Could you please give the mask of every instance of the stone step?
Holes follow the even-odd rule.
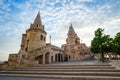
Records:
[[[115,69],[115,67],[109,66],[70,66],[66,67],[62,66],[63,67],[59,66],[51,66],[53,67],[45,66],[47,67],[43,66],[45,67],[26,67],[23,69],[75,69],[73,68],[78,69]]]
[[[20,77],[24,77],[33,78],[33,80],[36,78],[40,78],[38,79],[43,78],[45,78],[43,80],[46,78],[47,79],[54,79],[58,80],[56,79],[67,80],[120,80],[120,77],[110,76],[85,76],[81,75],[83,76],[79,75],[40,75],[26,74],[0,74],[0,76],[5,77],[17,77],[15,78]]]
[[[120,70],[110,69],[11,69],[6,71],[58,71],[56,72],[63,71],[70,72],[70,71],[83,72],[120,72]]]
[[[65,63],[67,64],[40,64],[37,66],[112,66],[109,64],[103,64],[105,63],[101,64],[69,64]]]
[[[30,67],[34,67],[32,68],[39,67],[111,67],[111,65],[107,64],[96,64],[92,65],[88,64],[90,65],[86,64],[81,65],[79,64],[75,64],[77,65],[73,64],[74,65],[69,64],[43,64],[45,65],[41,64],[43,65],[36,65],[38,66],[34,65],[36,66],[32,65],[34,66],[28,66]]]
[[[87,75],[92,76],[116,76],[120,77],[120,72],[73,72],[75,71],[68,72],[64,71],[60,72],[52,71],[53,72],[45,71],[1,71],[0,74],[27,74],[40,75],[84,75],[89,76]]]
[[[40,78],[49,78],[54,79],[52,78],[57,79],[68,79],[68,80],[72,79],[77,80],[75,79],[82,80],[120,80],[120,70],[116,70],[115,67],[110,66],[112,65],[106,64],[47,64],[43,65],[44,64],[40,65],[35,66],[35,65],[27,67],[21,68],[12,69],[4,71],[0,71],[0,76],[5,77],[25,77]]]

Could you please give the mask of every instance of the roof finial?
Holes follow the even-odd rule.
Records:
[[[74,30],[71,22],[70,25],[69,29],[72,30],[70,29]]]
[[[50,40],[50,45],[51,43],[51,35],[49,36]]]
[[[74,29],[73,28],[72,24],[71,22],[69,29],[68,33],[69,32],[70,33],[75,33]]]
[[[72,23],[71,22],[70,27],[72,27]]]
[[[40,17],[40,11],[38,11],[37,17]]]

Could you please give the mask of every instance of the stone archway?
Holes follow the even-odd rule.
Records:
[[[61,55],[62,54],[58,53],[58,62],[62,61],[61,60]]]
[[[63,62],[63,54],[61,54],[61,62]]]
[[[43,55],[39,55],[41,56],[37,56],[35,59],[36,61],[37,59],[39,64],[43,64]]]
[[[65,54],[64,61],[68,61],[68,57],[67,54]]]
[[[51,64],[53,61],[53,56],[51,56]]]
[[[50,52],[47,52],[45,55],[45,64],[47,64],[51,61],[49,61],[50,59]]]

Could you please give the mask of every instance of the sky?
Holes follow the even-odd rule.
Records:
[[[31,22],[32,24],[38,12],[39,11],[40,11],[42,22],[45,26],[45,29],[47,33],[47,43],[49,43],[49,36],[51,36],[52,42],[52,44],[57,46],[61,47],[61,45],[66,43],[67,33],[71,22],[77,34],[80,38],[81,43],[85,43],[88,46],[90,46],[91,40],[93,39],[94,35],[94,31],[98,28],[105,28],[104,33],[112,36],[113,38],[116,34],[116,33],[120,32],[120,0],[0,0],[0,61],[8,60],[8,58],[9,54],[14,53],[18,53],[18,52],[20,48],[21,40],[22,36],[30,26]]]

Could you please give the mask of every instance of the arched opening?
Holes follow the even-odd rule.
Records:
[[[58,57],[58,62],[62,61],[60,60],[61,58],[61,54],[59,52]]]
[[[71,59],[71,56],[69,54],[69,59]]]
[[[43,35],[42,36],[41,34],[40,39],[43,40]]]
[[[65,58],[64,61],[68,61],[67,53],[64,58]]]
[[[36,26],[37,27],[39,27],[38,23]]]
[[[51,56],[51,64],[53,61],[53,56]]]
[[[38,61],[39,64],[43,64],[43,55],[42,55],[35,57],[35,60],[39,60]]]
[[[57,54],[55,54],[55,62],[57,62]]]
[[[75,44],[78,44],[77,39],[75,40]]]
[[[48,64],[50,59],[50,53],[48,51],[45,55],[45,64]]]

